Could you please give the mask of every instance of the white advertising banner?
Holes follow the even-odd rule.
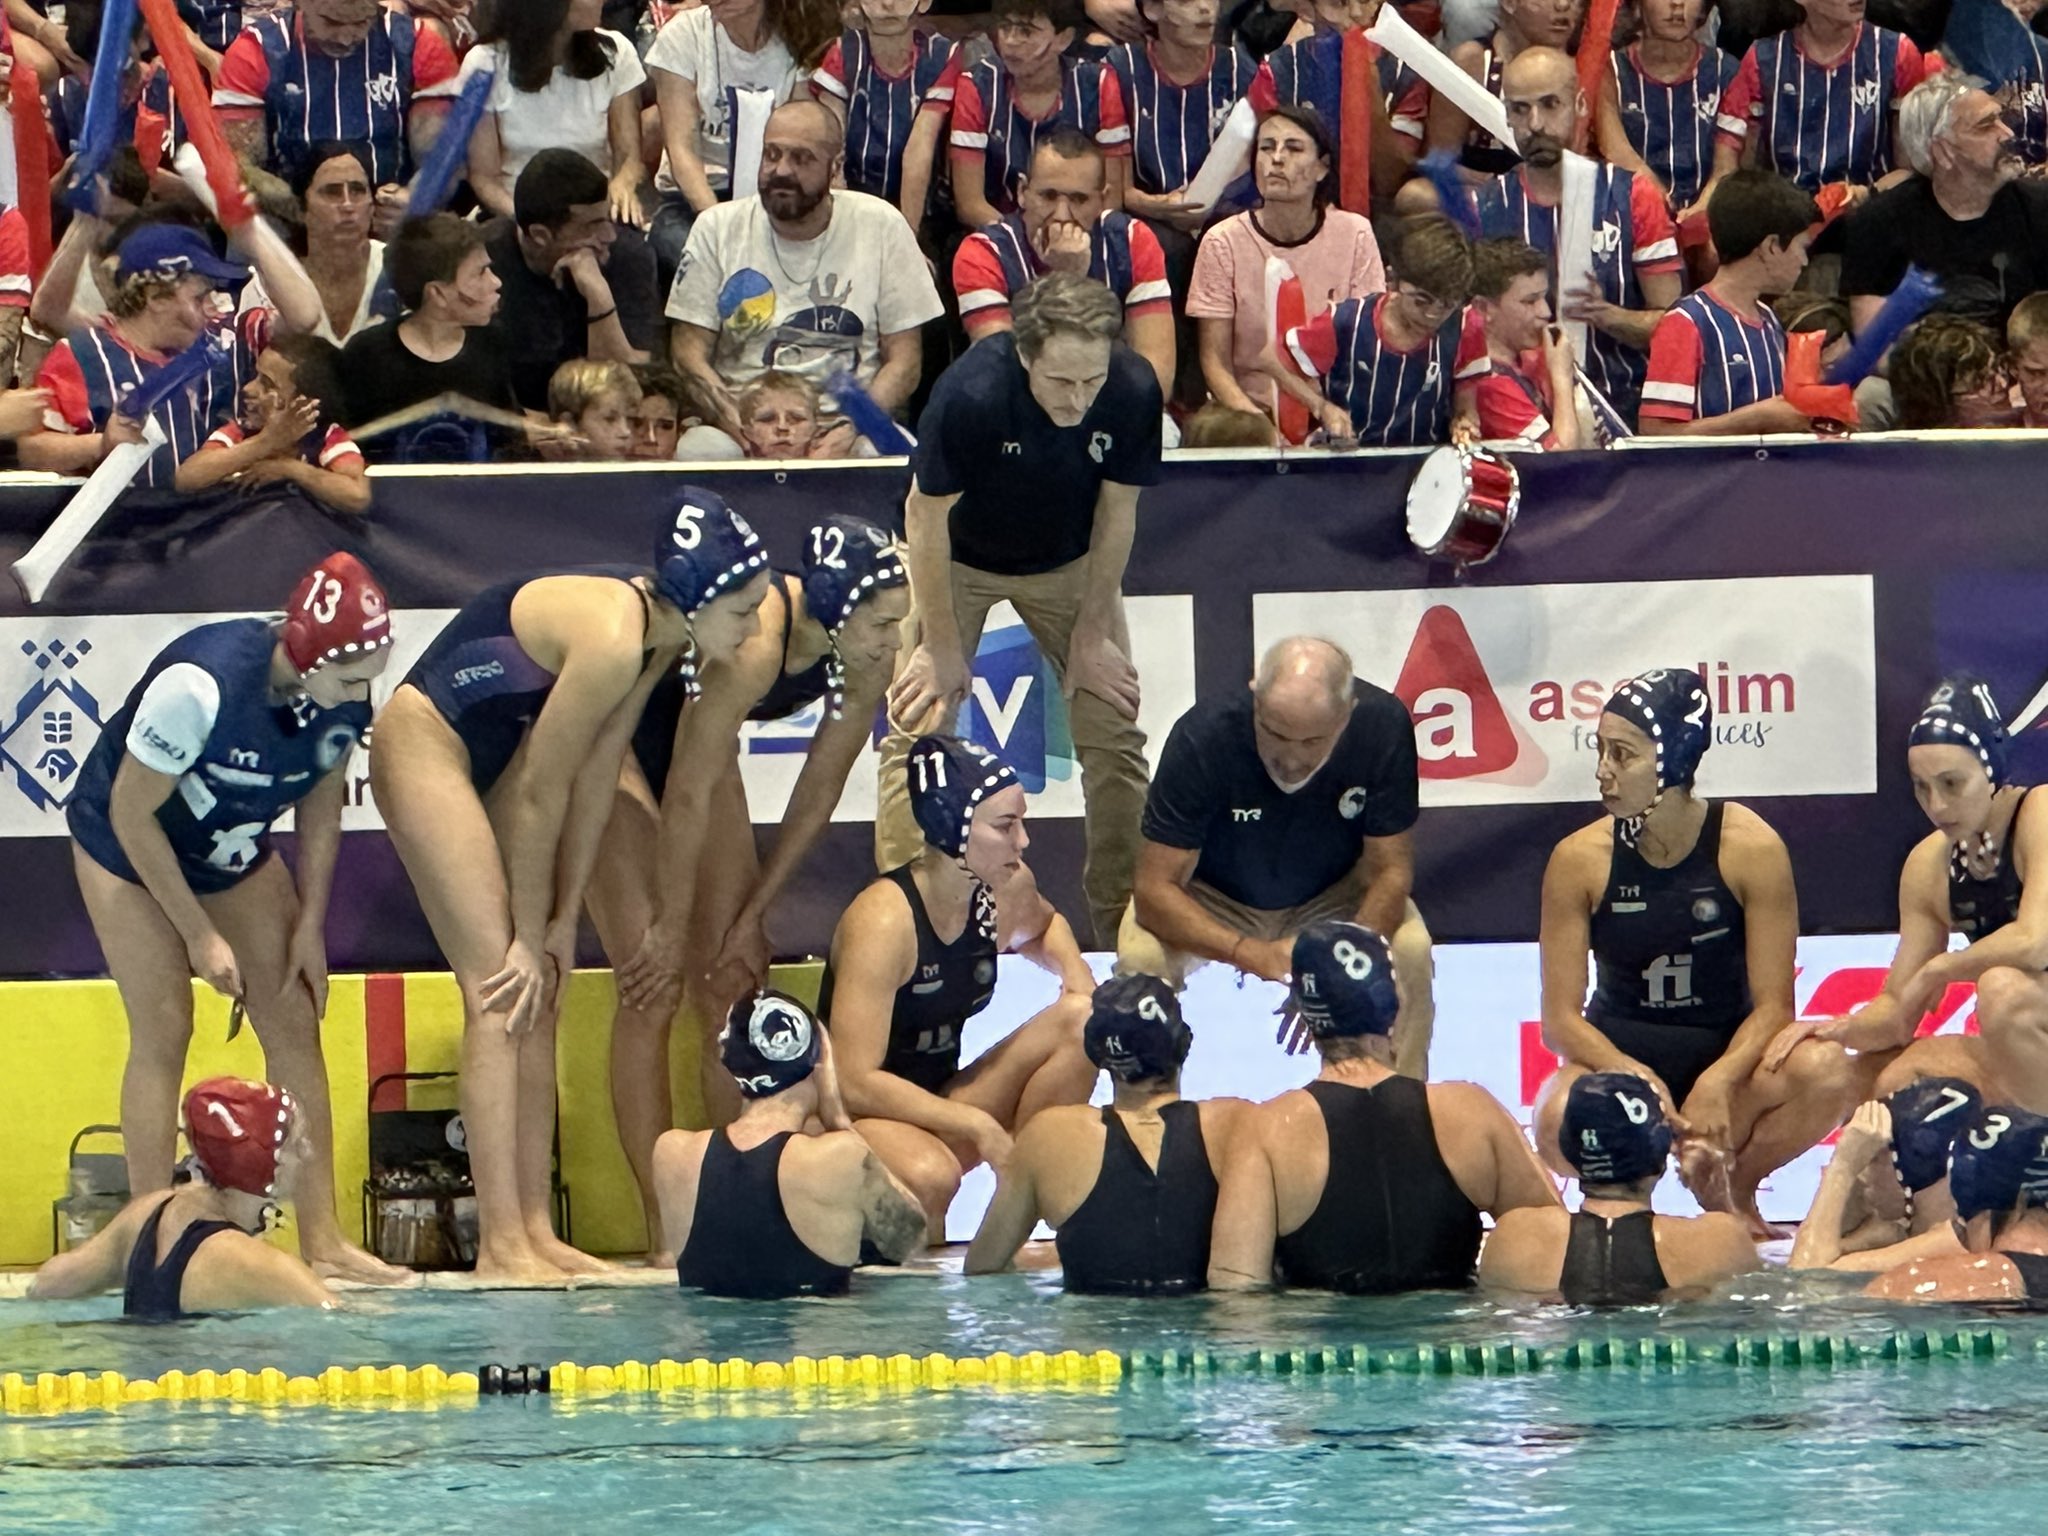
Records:
[[[1656,666],[1691,666],[1704,678],[1714,705],[1714,745],[1699,774],[1702,791],[1715,796],[1864,794],[1875,790],[1875,667],[1871,579],[1865,575],[1269,595],[1254,599],[1254,638],[1259,649],[1305,629],[1346,647],[1360,676],[1398,694],[1414,718],[1424,806],[1542,803],[1593,799],[1594,737],[1603,704],[1620,682]]]

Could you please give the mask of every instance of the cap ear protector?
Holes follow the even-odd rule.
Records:
[[[654,558],[656,593],[688,619],[725,593],[744,585],[769,564],[766,550],[749,524],[714,491],[686,484],[671,526],[657,545]],[[687,698],[698,696],[696,644],[693,637],[678,667]]]
[[[934,734],[916,740],[906,762],[913,815],[928,844],[957,859],[964,856],[975,811],[984,800],[1019,782],[1013,770],[992,753],[958,737]]]
[[[1091,1015],[1084,1029],[1084,1049],[1092,1063],[1125,1084],[1165,1078],[1178,1071],[1191,1049],[1193,1035],[1183,1019],[1176,994],[1162,979],[1144,975],[1115,976],[1099,985],[1093,995]]]
[[[1709,695],[1700,675],[1686,667],[1651,670],[1620,685],[1603,710],[1641,728],[1653,743],[1656,768],[1656,795],[1642,813],[1620,820],[1624,841],[1633,843],[1649,811],[1654,809],[1668,789],[1690,786],[1712,738],[1713,711]]]
[[[1994,788],[2006,783],[2008,732],[1987,683],[1969,674],[1957,674],[1944,679],[1931,694],[1909,732],[1909,745],[1955,745],[1969,749],[1978,759]]]
[[[871,522],[845,515],[830,518],[810,531],[802,582],[806,611],[824,627],[833,644],[827,667],[830,715],[835,719],[843,716],[845,669],[837,644],[838,635],[863,602],[877,591],[908,585],[908,575],[900,551],[890,535]]]
[[[365,565],[352,554],[337,550],[304,575],[292,592],[280,629],[280,640],[287,659],[302,678],[328,662],[345,661],[389,647],[393,640],[386,593]]]

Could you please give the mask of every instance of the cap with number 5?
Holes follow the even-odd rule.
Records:
[[[1084,1031],[1084,1049],[1092,1063],[1126,1084],[1169,1077],[1184,1063],[1192,1045],[1192,1032],[1185,1023],[1173,988],[1157,977],[1135,974],[1114,977],[1102,983],[1093,994],[1091,1014]]]
[[[1390,1034],[1399,1013],[1401,1000],[1389,945],[1378,933],[1357,923],[1325,921],[1310,925],[1297,936],[1292,951],[1292,1002],[1316,1038]]]
[[[654,559],[656,588],[659,596],[687,617],[767,566],[769,556],[751,526],[713,490],[687,485],[682,488],[680,504],[657,545]]]
[[[1631,1184],[1646,1177],[1662,1177],[1674,1138],[1655,1089],[1644,1077],[1628,1073],[1586,1073],[1574,1083],[1567,1097],[1560,1133],[1561,1150],[1584,1184]]]

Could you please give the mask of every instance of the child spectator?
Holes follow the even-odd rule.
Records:
[[[665,463],[675,459],[679,437],[686,426],[694,424],[695,402],[679,375],[663,365],[644,365],[634,370],[641,395],[632,412],[633,434],[632,459]]]
[[[1262,113],[1282,104],[1311,108],[1320,116],[1337,162],[1333,201],[1347,211],[1370,216],[1372,186],[1376,181],[1387,194],[1400,184],[1420,150],[1429,93],[1419,77],[1395,72],[1397,98],[1391,101],[1379,70],[1380,49],[1362,35],[1378,14],[1378,0],[1316,0],[1305,12],[1314,30],[1282,47],[1263,62],[1248,94],[1253,106]],[[1361,99],[1350,98],[1345,86],[1355,80],[1368,86]]]
[[[922,232],[937,161],[960,75],[959,52],[948,38],[914,25],[931,0],[857,0],[848,8],[864,24],[842,31],[811,78],[811,92],[838,113],[845,127],[844,174],[846,188],[880,197],[896,204],[914,231]]]
[[[1497,98],[1503,95],[1503,77],[1507,64],[1526,49],[1541,46],[1568,52],[1584,15],[1585,0],[1499,0],[1497,24],[1490,40],[1458,43],[1449,54],[1462,70]],[[1433,96],[1428,112],[1427,143],[1430,149],[1446,148],[1458,151],[1465,168],[1478,176],[1498,176],[1514,169],[1518,159],[1515,145],[1503,144],[1468,119],[1450,97]]]
[[[1182,427],[1181,447],[1187,449],[1273,448],[1278,446],[1277,432],[1271,418],[1261,411],[1236,409],[1212,401],[1193,414]]]
[[[1936,313],[1925,318],[1907,330],[1890,353],[1888,372],[1897,411],[1897,427],[1902,430],[2010,427],[2017,422],[2010,400],[2011,386],[1998,336],[1982,323],[1955,315]]]
[[[1698,40],[1706,0],[1644,0],[1639,7],[1643,29],[1637,41],[1614,51],[1610,70],[1602,79],[1596,111],[1599,154],[1611,163],[1651,179],[1664,192],[1677,222],[1703,213],[1714,183],[1737,168],[1748,120],[1726,109],[1727,92],[1739,64],[1728,54]]]
[[[747,457],[759,459],[803,459],[811,456],[819,438],[819,396],[807,379],[789,373],[770,370],[740,394],[738,402]]]
[[[336,369],[339,353],[330,343],[314,335],[279,337],[259,354],[241,395],[238,420],[219,427],[175,472],[175,489],[192,493],[234,479],[245,489],[278,481],[289,482],[335,511],[358,515],[370,509],[371,493],[362,452],[336,418],[339,390]]]
[[[1186,273],[1193,257],[1192,237],[1199,234],[1210,211],[1189,205],[1183,198],[1234,103],[1248,92],[1258,67],[1240,44],[1216,42],[1218,0],[1140,0],[1140,10],[1150,34],[1144,43],[1122,43],[1108,55],[1132,126],[1132,152],[1123,210],[1143,218],[1166,243],[1178,235],[1187,252],[1184,264],[1168,257],[1177,292],[1185,290]]]
[[[555,423],[569,427],[585,444],[573,457],[589,462],[621,462],[635,457],[635,412],[643,394],[631,368],[622,363],[575,358],[559,366],[549,383],[548,414]]]
[[[1492,239],[1479,242],[1474,251],[1473,305],[1484,326],[1489,358],[1489,371],[1470,386],[1480,437],[1529,451],[1569,450],[1582,446],[1576,401],[1576,361],[1570,341],[1552,321],[1549,293],[1549,264],[1545,255],[1518,239]]]
[[[2020,424],[2031,429],[2048,429],[2048,293],[2036,293],[2019,302],[2007,324],[2006,339],[2009,366],[2023,411]]]
[[[1110,207],[1120,207],[1131,135],[1117,78],[1106,67],[1067,56],[1080,18],[1074,0],[996,0],[992,8],[994,54],[962,72],[953,109],[949,155],[955,204],[963,227],[976,230],[1017,209],[1017,192],[1042,136],[1070,127],[1096,140],[1111,166]]]

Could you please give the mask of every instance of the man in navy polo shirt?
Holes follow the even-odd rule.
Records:
[[[1325,640],[1295,636],[1269,649],[1248,691],[1203,699],[1180,718],[1167,738],[1145,806],[1132,902],[1118,937],[1118,972],[1157,975],[1180,986],[1189,972],[1212,959],[1274,982],[1288,979],[1296,934],[1319,919],[1350,921],[1389,935],[1404,1002],[1393,1035],[1397,1071],[1425,1078],[1432,1017],[1430,937],[1410,896],[1413,869],[1410,831],[1418,815],[1418,776],[1413,727],[1407,708],[1393,695],[1354,676],[1349,655]]]
[[[920,421],[905,519],[916,611],[905,627],[906,647],[889,701],[892,733],[884,745],[876,852],[884,870],[908,862],[923,844],[909,814],[903,762],[915,734],[945,729],[968,694],[971,664],[989,608],[1010,601],[1064,684],[1084,797],[1087,847],[1083,886],[1100,943],[1114,934],[1129,896],[1147,777],[1139,698],[1120,592],[1141,488],[1159,479],[1162,396],[1152,368],[1120,342],[1123,307],[1102,281],[1057,271],[1027,285],[1012,301],[1012,332],[986,337],[940,377]]]

